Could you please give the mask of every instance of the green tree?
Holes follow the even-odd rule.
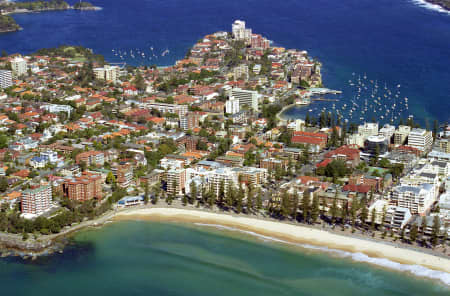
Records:
[[[331,223],[333,224],[335,223],[338,211],[337,203],[337,199],[336,196],[333,200],[333,201],[332,205],[330,209]]]
[[[258,191],[256,195],[256,207],[258,210],[262,209],[262,194],[261,189],[258,189]]]
[[[287,191],[284,191],[282,195],[280,213],[283,218],[287,218],[288,216],[291,212],[290,197]]]
[[[305,189],[303,193],[302,200],[302,209],[303,221],[307,222],[310,214],[310,193],[308,189]]]
[[[236,211],[237,213],[241,213],[242,212],[243,204],[243,200],[245,196],[245,192],[241,185],[240,184],[239,189],[237,194],[236,205]]]
[[[434,216],[432,228],[431,237],[431,242],[434,248],[438,243],[438,239],[440,231],[440,220],[438,216]]]
[[[343,205],[342,206],[340,212],[340,220],[341,218],[342,229],[344,229],[347,219],[348,214],[347,207]]]
[[[367,200],[364,196],[361,201],[361,212],[360,216],[362,225],[365,226],[367,222],[368,216]]]
[[[108,184],[112,184],[116,182],[116,179],[112,172],[108,172],[105,182]]]
[[[149,200],[149,186],[147,181],[146,179],[144,186],[144,204],[148,204]]]
[[[319,217],[320,213],[320,205],[319,198],[317,194],[316,193],[313,197],[311,212],[311,215],[312,223],[316,223]]]
[[[1,178],[0,176],[0,192],[5,192],[9,187],[9,185],[6,177],[2,176]]]
[[[418,233],[418,228],[417,224],[413,224],[411,227],[409,235],[410,239],[410,240],[413,244],[417,239]]]
[[[189,203],[191,204],[195,203],[194,202],[197,198],[198,193],[197,191],[197,187],[194,181],[191,181],[190,186],[190,194]]]
[[[375,230],[376,213],[375,207],[373,207],[371,213],[371,229],[374,230]]]

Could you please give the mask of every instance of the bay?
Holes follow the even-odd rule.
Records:
[[[367,295],[448,295],[449,289],[438,283],[387,270],[341,258],[332,257],[324,253],[311,251],[253,237],[241,233],[185,224],[141,221],[124,221],[110,224],[101,229],[83,231],[75,235],[73,243],[64,253],[41,258],[34,261],[24,261],[20,259],[6,258],[0,260],[0,281],[4,295],[144,295]]]

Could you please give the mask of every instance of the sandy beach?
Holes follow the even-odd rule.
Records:
[[[354,253],[362,253],[372,258],[384,258],[394,262],[410,265],[419,265],[433,270],[446,272],[450,274],[450,260],[448,259],[416,251],[367,240],[334,234],[323,230],[315,229],[298,225],[294,225],[260,219],[234,216],[188,209],[168,208],[146,208],[144,209],[132,209],[119,212],[115,215],[114,220],[136,220],[169,221],[210,224],[226,226],[252,232],[292,243],[306,244]],[[370,263],[370,259],[365,261]]]

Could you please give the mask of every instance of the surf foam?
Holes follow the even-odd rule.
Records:
[[[385,258],[381,258],[371,257],[359,252],[355,253],[324,247],[305,244],[301,244],[293,243],[280,239],[265,235],[259,234],[255,232],[232,227],[215,224],[199,223],[193,223],[199,226],[213,227],[217,229],[233,231],[247,234],[256,237],[265,241],[271,241],[286,244],[298,246],[303,248],[321,251],[329,253],[336,254],[341,257],[349,258],[358,262],[364,262],[400,271],[404,272],[408,272],[416,276],[437,280],[439,280],[449,287],[450,285],[450,273],[430,269],[420,265],[411,265],[398,263]]]

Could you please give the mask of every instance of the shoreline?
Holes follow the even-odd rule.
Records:
[[[446,258],[406,248],[403,248],[380,242],[354,237],[336,234],[325,230],[316,229],[301,225],[297,225],[255,218],[223,214],[192,209],[166,208],[143,208],[139,209],[130,209],[116,213],[111,221],[140,220],[166,222],[184,222],[202,226],[207,226],[232,230],[264,237],[283,243],[294,245],[305,248],[339,254],[358,262],[364,262],[401,271],[409,271],[413,274],[434,279],[439,279],[445,284],[450,286],[450,260]],[[387,260],[393,264],[388,264]],[[313,246],[318,248],[310,248]],[[358,258],[362,256],[366,258]],[[414,269],[418,269],[416,273]]]
[[[290,104],[285,106],[276,114],[276,118],[280,121],[286,121],[286,122],[290,119],[284,118],[281,116],[283,112],[284,113],[287,109],[289,109],[297,105],[294,103],[292,104]]]
[[[232,213],[213,211],[206,209],[199,209],[192,207],[157,205],[155,206],[145,206],[109,211],[96,219],[82,222],[58,233],[25,241],[21,240],[19,235],[0,233],[0,249],[1,257],[14,256],[19,256],[25,259],[35,259],[40,256],[46,256],[55,253],[62,253],[70,238],[79,231],[91,229],[98,229],[111,222],[130,221],[180,222],[205,227],[212,227],[217,229],[240,232],[244,234],[300,248],[324,253],[341,258],[401,272],[407,272],[413,275],[439,281],[450,287],[450,259],[428,251],[377,240],[362,236],[341,234],[311,226],[280,221],[273,219],[254,216],[238,215]]]

